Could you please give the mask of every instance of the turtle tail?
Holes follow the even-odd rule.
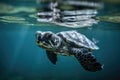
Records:
[[[90,53],[92,52],[89,52],[89,50],[85,48],[77,49],[79,48],[72,48],[72,50],[71,48],[72,52],[77,59],[84,69],[89,71],[93,72],[97,71],[102,70],[103,66],[104,65],[102,65],[96,60],[95,56]]]

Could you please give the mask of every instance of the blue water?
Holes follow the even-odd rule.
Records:
[[[43,26],[31,26],[19,24],[9,23],[0,22],[0,80],[119,80],[120,78],[119,73],[120,75],[120,63],[119,65],[120,57],[120,30],[120,24],[117,24],[108,22],[104,22],[100,21],[97,25],[93,25],[90,30],[88,27],[76,29],[67,28],[58,26],[53,26],[49,25]],[[99,42],[97,45],[101,48],[98,50],[93,52],[93,53],[97,58],[104,66],[103,70],[96,72],[90,72],[83,69],[82,67],[75,58],[75,57],[64,56],[58,55],[58,61],[56,65],[54,65],[49,61],[47,57],[44,49],[40,48],[36,45],[35,34],[36,30],[48,31],[52,31],[56,33],[61,31],[72,30],[76,30],[81,33],[85,35],[90,39],[94,38],[98,40]],[[104,12],[100,11],[99,13],[103,15],[104,13],[106,16],[108,12],[105,14],[105,10],[112,10],[108,7],[103,9]],[[118,10],[115,11],[119,12],[119,9],[115,8]],[[25,3],[21,5],[25,5],[28,3]],[[36,4],[34,3],[30,3],[34,5]],[[9,15],[7,14],[1,14],[4,15]],[[113,10],[114,14],[115,10]],[[36,21],[35,19],[32,21]],[[18,17],[19,15],[16,14]]]

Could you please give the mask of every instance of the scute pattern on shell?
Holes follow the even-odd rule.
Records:
[[[63,38],[67,43],[71,43],[79,47],[83,47],[93,50],[95,50],[100,49],[93,43],[95,42],[93,42],[86,37],[86,36],[82,34],[77,32],[78,31],[72,30],[74,31],[65,31],[57,33],[57,35]]]

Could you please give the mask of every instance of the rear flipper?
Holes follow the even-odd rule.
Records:
[[[104,65],[102,65],[96,60],[95,56],[90,53],[92,52],[88,52],[88,50],[84,48],[82,49],[74,49],[76,48],[72,49],[73,52],[75,57],[76,57],[79,62],[83,67],[84,69],[89,71],[93,72],[97,71],[102,70],[103,66]]]

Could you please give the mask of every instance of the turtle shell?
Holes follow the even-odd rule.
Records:
[[[96,46],[95,43],[90,40],[84,35],[80,33],[79,33],[76,31],[62,31],[64,32],[60,32],[56,34],[61,37],[65,42],[71,44],[71,45],[75,45],[77,47],[84,47],[92,50],[96,50],[100,48]]]

